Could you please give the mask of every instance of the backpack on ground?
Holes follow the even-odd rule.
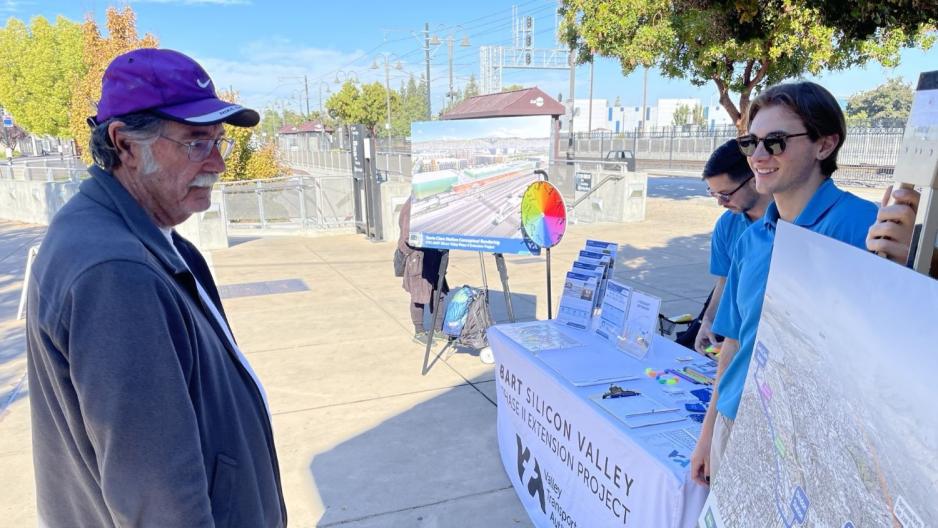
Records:
[[[443,325],[443,333],[455,339],[457,345],[477,349],[482,349],[488,346],[486,331],[492,324],[486,291],[465,285],[451,292],[446,307]]]

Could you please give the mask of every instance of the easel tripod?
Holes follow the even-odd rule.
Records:
[[[444,296],[442,292],[449,261],[449,250],[443,250],[439,271],[439,276],[434,294],[431,298],[432,323],[429,328],[422,371],[422,375],[426,375],[431,367],[430,358],[434,334],[442,322],[443,315],[441,311]],[[494,252],[495,261],[502,287],[508,316],[510,322],[515,322],[508,279],[507,268],[503,254]],[[483,255],[479,251],[479,259],[483,283],[483,292],[487,305],[489,301],[489,291]]]

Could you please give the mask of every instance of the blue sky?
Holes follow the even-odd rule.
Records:
[[[260,110],[279,105],[296,110],[305,103],[302,76],[308,76],[310,110],[318,109],[320,97],[327,99],[337,77],[354,76],[363,81],[384,81],[384,53],[388,53],[392,67],[400,59],[403,70],[390,69],[391,86],[396,89],[409,73],[419,76],[424,70],[422,33],[425,21],[439,38],[469,36],[471,48],[454,47],[454,84],[460,88],[472,74],[479,78],[479,45],[511,45],[511,2],[482,0],[468,2],[420,1],[394,2],[362,1],[192,0],[142,0],[130,2],[138,16],[138,29],[158,36],[161,46],[182,51],[198,59],[220,87],[232,87],[240,92],[245,103]],[[908,82],[916,80],[919,72],[938,67],[938,46],[927,52],[907,50],[898,69],[888,70],[876,65],[826,75],[816,79],[843,99],[857,91],[873,88],[891,76],[900,75]],[[101,0],[0,0],[0,16],[27,19],[38,14],[51,18],[60,14],[78,22],[89,13],[101,22],[107,7],[117,2]],[[595,67],[593,97],[612,102],[618,97],[625,106],[639,106],[642,100],[642,71],[623,76],[616,60],[598,59]],[[714,86],[695,87],[686,81],[666,79],[652,69],[648,83],[649,106],[658,98],[697,97],[707,104],[717,104]],[[534,39],[535,47],[554,47],[554,0],[515,0],[519,13],[535,17]],[[505,71],[504,84],[537,85],[553,97],[568,92],[568,73],[564,71]],[[431,60],[433,110],[441,108],[448,85],[448,58],[445,44],[434,50]],[[587,98],[589,91],[589,67],[583,65],[577,69],[576,98]],[[380,63],[377,70],[369,68],[376,59]]]

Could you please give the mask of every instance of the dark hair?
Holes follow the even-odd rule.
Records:
[[[748,112],[747,126],[751,126],[753,120],[760,109],[778,105],[784,106],[800,117],[811,140],[816,141],[822,137],[836,134],[839,139],[836,147],[827,158],[821,161],[821,171],[826,176],[830,176],[837,168],[837,155],[845,140],[846,130],[844,114],[833,95],[823,87],[813,82],[804,81],[774,85],[765,90],[752,102]]]
[[[712,153],[705,166],[702,173],[703,179],[706,179],[723,174],[727,174],[731,181],[739,183],[751,176],[753,174],[746,158],[740,150],[735,138],[726,142],[719,147]]]
[[[144,112],[114,117],[94,126],[89,142],[89,150],[96,165],[109,172],[120,165],[118,153],[108,134],[108,128],[111,123],[117,121],[124,122],[124,126],[120,128],[121,132],[138,141],[147,141],[153,139],[161,133],[164,124],[164,120],[152,114]]]

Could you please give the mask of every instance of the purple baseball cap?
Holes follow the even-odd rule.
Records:
[[[212,80],[201,66],[191,58],[174,50],[147,48],[140,48],[116,57],[108,66],[102,80],[102,95],[97,107],[97,115],[89,119],[99,124],[113,117],[146,111],[167,119],[187,124],[200,126],[217,124],[222,122],[241,127],[251,127],[256,125],[260,119],[257,111],[218,99]]]

